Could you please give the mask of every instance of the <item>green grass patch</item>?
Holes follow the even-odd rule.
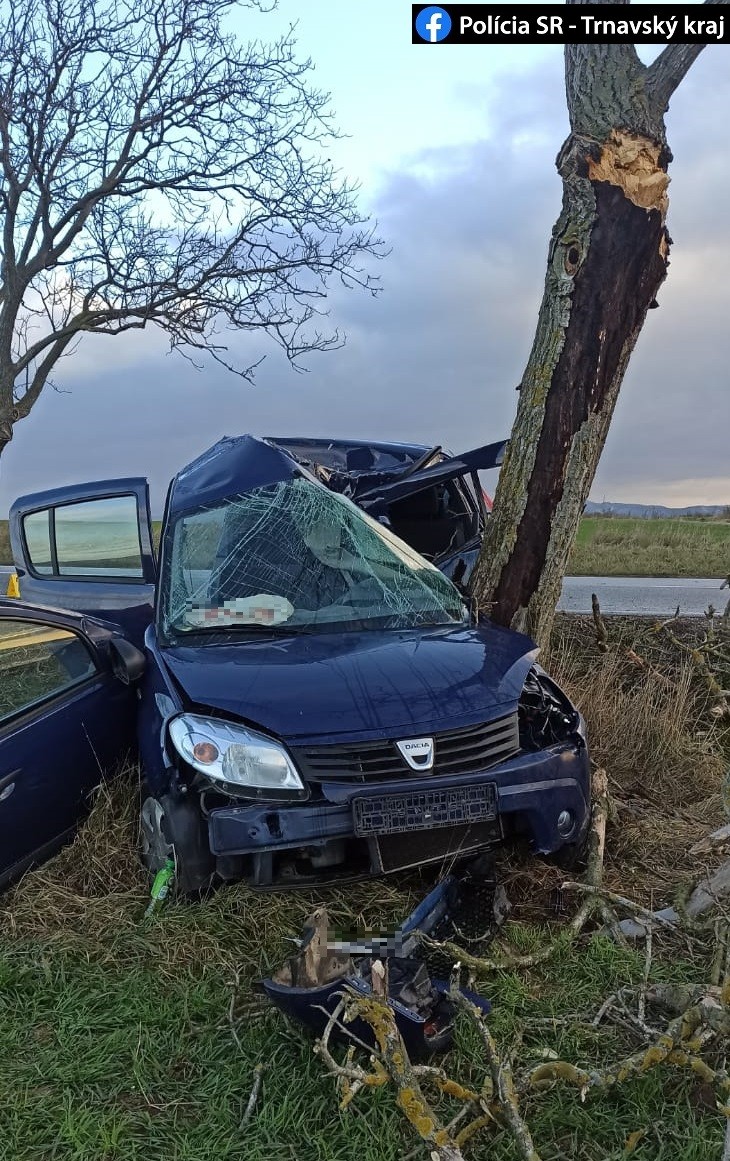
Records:
[[[570,574],[599,576],[614,575],[697,577],[723,578],[730,573],[730,522],[717,520],[688,520],[680,518],[584,517],[581,522],[569,567]]]
[[[14,942],[6,938],[0,945],[0,1141],[12,1161],[202,1161],[212,1156],[225,1161],[400,1161],[415,1144],[388,1088],[358,1098],[355,1110],[339,1114],[333,1083],[312,1053],[312,1040],[267,1008],[250,1018],[236,1018],[236,1003],[245,1001],[266,953],[249,942],[245,918],[248,893],[234,888],[226,905],[171,906],[149,933],[140,919],[144,897],[128,901],[136,917],[135,930],[119,940],[109,931],[105,940],[85,945],[73,940]],[[637,1156],[646,1160],[682,1155],[683,1161],[710,1161],[720,1155],[723,1119],[698,1104],[697,1085],[688,1077],[668,1068],[582,1102],[576,1092],[562,1089],[528,1099],[523,1106],[544,1161],[620,1158],[630,1133],[647,1131]],[[520,1059],[527,1061],[547,1047],[582,1065],[607,1063],[631,1051],[631,1041],[615,1029],[596,1031],[570,1022],[573,1012],[593,1013],[616,985],[640,981],[644,957],[595,936],[578,949],[562,954],[551,968],[525,976],[497,975],[481,985],[495,1003],[491,1026],[501,1045],[511,1044],[520,1028],[527,1027]],[[450,1074],[478,1086],[484,1075],[483,1053],[472,1028],[459,1025],[456,1046],[445,1063]],[[475,1139],[467,1155],[497,1161],[516,1161],[514,1146],[504,1133]],[[182,957],[176,968],[163,949],[168,940],[175,947],[186,930],[193,948],[203,932],[210,945],[205,958]],[[243,1130],[239,1127],[258,1062],[267,1065],[259,1106]],[[675,960],[656,964],[656,971],[677,980],[702,975],[697,964]],[[246,978],[233,1004],[241,1050],[233,1042],[227,1015],[238,970]],[[555,1029],[531,1023],[532,1019],[554,1018]],[[456,1110],[445,1097],[440,1110],[446,1118]],[[268,949],[283,952],[279,938]]]
[[[257,893],[239,885],[223,889],[201,904],[170,903],[159,915],[144,919],[148,884],[135,859],[135,798],[131,771],[104,796],[74,845],[0,899],[0,1155],[18,1161],[342,1161],[402,1161],[417,1144],[389,1088],[359,1094],[352,1110],[340,1114],[334,1084],[312,1052],[312,1038],[257,998],[256,983],[292,953],[290,940],[314,906],[325,901],[340,932],[353,934],[396,923],[428,888],[428,879],[404,877],[315,892]],[[682,1156],[683,1161],[714,1161],[720,1155],[724,1121],[692,1076],[667,1067],[606,1092],[581,1096],[567,1087],[527,1098],[522,1104],[543,1161],[619,1161],[630,1133],[645,1132],[633,1156],[646,1161]],[[493,973],[476,984],[494,1003],[489,1025],[503,1050],[521,1040],[519,1066],[538,1062],[546,1048],[581,1066],[602,1066],[620,1060],[637,1046],[630,1034],[618,1026],[591,1027],[590,1020],[609,993],[641,981],[645,960],[640,950],[621,949],[598,932],[574,945],[562,944],[552,962],[530,971]],[[656,933],[652,978],[677,982],[704,980],[709,965]],[[485,1074],[483,1050],[472,1026],[458,1022],[455,1047],[441,1063],[465,1085],[480,1086]],[[545,910],[537,920],[520,917],[507,928],[512,947],[533,950],[555,936],[561,922]],[[518,1161],[514,1145],[505,1133],[492,1131],[474,1139],[465,1154],[476,1161]],[[266,1063],[263,1087],[254,1116],[240,1127],[257,1063]],[[538,893],[548,868],[532,859],[523,868]],[[446,1121],[459,1107],[445,1096],[434,1102]],[[233,1042],[231,1018],[241,1045]]]
[[[291,1035],[274,1012],[241,1028],[242,1053],[233,1043],[226,1015],[232,988],[232,974],[225,960],[182,970],[173,977],[159,974],[153,949],[140,942],[129,958],[117,951],[100,961],[66,949],[33,964],[38,949],[30,947],[1,958],[5,1002],[0,1035],[3,1105],[0,1114],[0,1138],[13,1161],[45,1157],[81,1161],[117,1158],[192,1161],[210,1158],[289,1161],[293,1158],[400,1157],[400,1134],[388,1149],[378,1152],[392,1116],[387,1101],[376,1101],[368,1121],[356,1116],[339,1125],[331,1088],[304,1037]],[[239,1127],[257,1061],[267,1063],[266,1088],[255,1120],[243,1132]]]

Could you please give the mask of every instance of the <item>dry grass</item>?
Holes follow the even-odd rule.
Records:
[[[609,769],[612,783],[622,796],[644,796],[671,808],[686,806],[717,793],[723,770],[720,727],[705,716],[710,705],[709,700],[698,692],[696,676],[691,661],[681,658],[675,670],[669,674],[642,671],[629,661],[619,648],[604,655],[596,653],[589,668],[575,651],[553,657],[553,669],[590,724],[591,754],[596,763]]]
[[[129,768],[100,788],[91,815],[73,842],[48,864],[27,874],[18,885],[0,898],[0,933],[22,942],[35,939],[103,959],[117,955],[121,943],[129,956],[155,957],[161,975],[179,973],[202,963],[225,965],[244,980],[265,974],[291,952],[290,938],[300,934],[306,916],[325,899],[336,927],[345,935],[380,930],[408,912],[425,889],[419,876],[381,882],[376,893],[369,882],[339,888],[261,893],[238,884],[212,892],[202,905],[181,902],[166,909],[164,925],[144,918],[150,882],[138,859],[138,794],[135,771]]]
[[[148,890],[148,880],[137,855],[138,819],[138,796],[136,790],[136,771],[128,767],[99,788],[89,820],[80,829],[75,840],[50,862],[26,875],[16,887],[0,898],[0,929],[16,935],[39,935],[64,940],[75,935],[89,939],[98,931],[122,933],[137,926],[142,902]]]
[[[607,769],[614,811],[607,844],[607,871],[614,886],[631,887],[645,900],[652,893],[656,902],[667,902],[704,871],[687,852],[691,845],[723,820],[722,787],[730,754],[730,729],[711,714],[714,701],[702,683],[688,655],[681,653],[648,622],[608,617],[609,651],[603,655],[597,651],[591,618],[561,617],[557,622],[550,667],[587,718],[592,758]],[[677,631],[690,641],[703,631],[703,622],[688,618]],[[627,656],[631,649],[648,663],[642,670]]]

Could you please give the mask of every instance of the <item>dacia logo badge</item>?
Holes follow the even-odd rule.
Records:
[[[420,738],[397,741],[396,745],[401,754],[410,767],[415,770],[429,770],[433,768],[434,760],[434,738]]]

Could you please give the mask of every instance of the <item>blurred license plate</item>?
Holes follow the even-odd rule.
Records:
[[[368,797],[359,797],[352,800],[354,834],[360,837],[393,834],[492,820],[497,816],[496,784],[488,783],[483,785]]]

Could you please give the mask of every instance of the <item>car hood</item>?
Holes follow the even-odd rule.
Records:
[[[488,624],[472,627],[410,631],[331,633],[241,640],[235,643],[173,646],[161,649],[162,658],[191,704],[233,715],[289,741],[376,738],[395,733],[436,732],[500,716],[516,705],[526,675],[537,654],[537,646],[526,636]]]

